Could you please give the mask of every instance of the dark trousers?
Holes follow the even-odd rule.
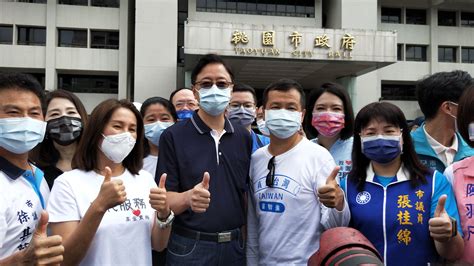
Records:
[[[246,261],[245,254],[244,241],[240,232],[238,238],[228,242],[220,243],[217,242],[200,240],[199,238],[195,239],[184,237],[172,232],[168,245],[166,261],[166,265],[220,265],[229,266],[234,265],[236,266],[245,265]]]

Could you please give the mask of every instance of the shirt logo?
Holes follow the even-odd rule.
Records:
[[[367,204],[370,200],[371,199],[371,195],[370,193],[366,191],[361,191],[363,192],[359,192],[356,197],[356,202],[361,205]]]

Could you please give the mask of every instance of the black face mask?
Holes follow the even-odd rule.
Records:
[[[48,139],[49,137],[58,144],[64,146],[66,146],[72,143],[81,135],[82,129],[82,123],[80,118],[65,116],[53,119],[47,122],[47,126],[46,130]]]

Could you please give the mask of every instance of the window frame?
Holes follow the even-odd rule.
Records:
[[[401,8],[391,7],[381,7],[381,17],[380,19],[381,23],[396,24],[402,24],[403,22],[402,14],[402,10]],[[390,18],[397,17],[397,16],[394,16],[394,14],[388,14],[384,15],[384,11],[397,11],[398,19],[398,21],[395,21]],[[383,18],[385,17],[386,19]]]
[[[11,44],[9,45],[13,44],[13,25],[4,24],[0,24],[0,28],[9,28],[11,32],[10,33],[10,39],[9,43],[6,39],[6,41],[2,41],[2,39],[0,39],[0,44],[4,44],[6,45]],[[7,36],[6,34],[5,36]]]
[[[40,46],[46,46],[46,27],[36,26],[22,25],[18,25],[17,28],[17,44],[20,45]],[[44,32],[44,42],[34,42],[30,41],[30,32],[28,32],[32,30],[43,30]],[[27,37],[25,41],[20,40],[20,39],[22,35],[21,33],[21,29],[27,29]]]
[[[438,46],[438,62],[447,63],[456,63],[457,61],[457,47],[451,46]],[[446,59],[446,50],[448,49],[452,49],[452,59],[451,61]]]
[[[58,47],[80,48],[87,48],[88,46],[88,38],[87,29],[71,28],[59,28],[57,29],[58,33]],[[65,32],[66,31],[77,32],[81,32],[85,33],[85,39],[83,44],[76,44],[74,43],[70,45],[64,45],[61,41],[61,32]],[[74,41],[74,36],[73,39]]]
[[[428,62],[427,52],[428,46],[424,45],[420,45],[406,44],[405,47],[405,61],[418,62]],[[415,49],[414,54],[414,58],[409,56],[411,52],[407,51],[411,48],[415,48],[416,49],[418,48],[422,49],[421,52],[421,58],[418,58],[417,56],[417,52]],[[424,57],[423,55],[424,53]]]

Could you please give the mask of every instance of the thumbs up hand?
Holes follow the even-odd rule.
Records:
[[[453,232],[452,223],[450,218],[445,208],[445,203],[448,195],[443,195],[438,199],[438,203],[433,217],[429,221],[429,229],[431,237],[435,240],[439,242],[445,242],[450,240]]]
[[[337,183],[336,178],[340,168],[339,166],[336,166],[328,177],[325,185],[318,188],[318,193],[319,201],[327,207],[331,208],[335,208],[340,211],[342,211],[344,204],[344,197],[343,192]]]
[[[167,218],[169,216],[170,212],[170,208],[168,202],[167,203],[166,192],[167,192],[165,186],[167,174],[165,173],[160,177],[159,186],[156,188],[152,188],[150,191],[150,195],[149,195],[151,207],[157,211],[158,218],[163,219]]]
[[[42,211],[37,228],[32,237],[32,239],[27,249],[25,249],[22,258],[22,263],[26,265],[31,265],[58,264],[63,261],[64,247],[62,245],[62,240],[61,236],[57,235],[52,236],[48,237],[46,231],[49,217],[47,211]]]
[[[208,172],[204,172],[203,178],[202,182],[196,185],[191,191],[190,196],[188,201],[191,208],[194,212],[198,213],[202,213],[206,211],[209,206],[210,202],[210,194],[209,190],[210,176]]]
[[[122,180],[116,179],[111,181],[112,172],[109,167],[105,167],[104,172],[103,170],[104,179],[100,189],[99,194],[96,199],[96,202],[100,209],[100,210],[104,212],[113,207],[122,203],[126,200],[126,196],[125,187]]]

